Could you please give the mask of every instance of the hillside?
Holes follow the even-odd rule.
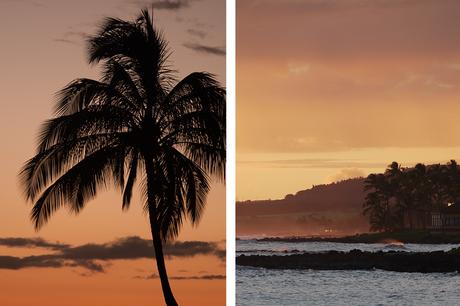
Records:
[[[287,195],[284,199],[274,200],[245,201],[236,203],[237,227],[237,235],[320,235],[324,236],[349,234],[368,231],[367,218],[362,215],[362,206],[364,202],[364,179],[358,178],[330,184],[320,185],[298,192],[294,195]]]

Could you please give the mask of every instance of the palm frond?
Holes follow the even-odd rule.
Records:
[[[57,93],[57,101],[55,107],[55,112],[57,116],[62,116],[71,115],[83,110],[93,107],[102,106],[113,106],[122,109],[131,113],[130,117],[136,118],[143,109],[131,101],[129,97],[124,94],[112,84],[115,80],[114,78],[120,76],[122,72],[118,71],[116,75],[108,75],[112,78],[108,83],[87,79],[77,79],[70,83],[63,89]]]
[[[87,201],[95,197],[99,187],[106,185],[110,177],[108,174],[112,169],[117,160],[117,157],[119,149],[118,145],[101,149],[88,156],[73,167],[60,177],[45,190],[35,203],[31,214],[31,218],[34,223],[36,229],[41,228],[48,220],[51,215],[59,208],[67,204],[71,211],[78,213],[84,206]]]
[[[115,106],[106,105],[100,106],[90,106],[85,109],[70,115],[62,116],[46,121],[42,126],[39,136],[38,152],[41,152],[56,144],[84,136],[98,134],[125,132],[136,127],[137,123],[132,117],[130,112]]]
[[[143,30],[145,33],[146,41],[150,47],[151,53],[150,55],[156,71],[159,78],[159,82],[163,88],[167,90],[174,80],[173,73],[176,71],[171,69],[167,62],[171,52],[169,51],[168,44],[164,37],[163,33],[157,28],[153,24],[153,19],[147,9],[143,9],[139,18],[138,17],[138,22],[143,25]]]
[[[177,159],[177,163],[182,173],[182,184],[185,191],[185,201],[187,210],[187,214],[193,225],[199,224],[206,202],[207,195],[210,189],[209,178],[205,171],[197,164],[192,160],[188,158],[175,149],[175,154],[171,154]]]
[[[21,182],[27,199],[34,200],[37,194],[53,180],[62,174],[87,156],[120,140],[120,139],[126,135],[117,133],[102,134],[90,135],[70,140],[56,144],[38,154],[26,162],[20,173]]]
[[[223,182],[225,181],[226,167],[226,150],[225,145],[215,146],[210,145],[206,144],[189,142],[184,144],[181,146],[184,150],[185,155],[196,164],[201,168],[218,179],[218,181]]]
[[[94,36],[88,38],[88,47],[89,63],[98,63],[99,61],[109,59],[114,56],[120,55],[126,57],[136,58],[137,52],[142,52],[146,49],[144,36],[138,24],[116,18],[106,18],[102,25],[100,27],[100,31]]]
[[[170,148],[165,151],[157,161],[155,181],[157,187],[156,196],[161,199],[157,204],[156,209],[161,230],[161,235],[164,240],[173,239],[177,236],[185,218],[188,217],[193,225],[197,225],[202,215],[206,202],[206,198],[209,191],[209,178],[206,174],[205,171],[188,158],[174,148]]]
[[[117,61],[112,59],[108,59],[103,67],[105,68],[104,73],[103,82],[110,84],[111,87],[115,88],[117,92],[122,93],[124,97],[130,101],[135,107],[136,111],[140,112],[145,109],[145,93],[143,89],[141,80],[139,80],[139,76],[132,69],[129,65],[129,63],[126,64],[121,61]]]
[[[135,183],[137,177],[138,163],[139,157],[137,153],[133,153],[133,155],[131,159],[128,176],[126,183],[124,187],[123,195],[122,208],[123,210],[127,210],[129,208],[132,196],[133,187]]]
[[[213,112],[222,120],[225,126],[225,90],[221,87],[219,85],[212,74],[201,72],[196,72],[190,74],[174,86],[168,94],[161,106],[162,115],[162,119],[170,120],[171,116],[178,114],[180,115],[199,110],[207,110]]]

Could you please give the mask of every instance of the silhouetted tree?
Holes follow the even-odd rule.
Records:
[[[460,174],[459,167],[456,161],[452,160],[446,165],[445,169],[446,175],[445,174],[446,179],[446,183],[445,194],[448,202],[453,203],[457,203],[460,199]]]
[[[369,215],[372,230],[394,230],[402,227],[405,213],[408,216],[409,228],[413,229],[414,213],[416,211],[424,213],[435,210],[440,210],[449,203],[453,203],[459,199],[460,195],[460,173],[457,163],[453,159],[445,165],[435,164],[426,166],[426,165],[419,163],[413,168],[401,168],[399,164],[395,162],[388,166],[383,174],[370,174],[365,181],[365,190],[367,194],[363,209],[363,213]],[[421,221],[425,226],[425,217]]]
[[[370,174],[365,181],[365,190],[368,191],[365,200],[363,213],[369,215],[370,217],[371,230],[379,231],[380,230],[390,230],[394,228],[394,223],[392,210],[394,209],[391,202],[392,194],[392,187],[384,174]]]
[[[22,182],[27,198],[35,203],[31,215],[36,229],[42,227],[56,210],[66,205],[74,213],[80,212],[88,201],[96,196],[98,190],[112,184],[122,192],[122,209],[128,209],[136,180],[140,177],[145,206],[149,219],[156,260],[166,305],[177,305],[169,284],[163,254],[163,242],[177,237],[184,219],[189,218],[192,224],[197,225],[203,212],[209,187],[209,174],[225,180],[225,92],[212,75],[202,72],[193,73],[176,83],[173,72],[166,62],[169,54],[166,41],[154,26],[148,11],[144,10],[134,22],[111,18],[106,19],[98,34],[89,39],[89,63],[103,63],[103,76],[101,80],[81,79],[74,80],[60,92],[55,112],[56,117],[46,122],[41,129],[36,155],[26,163],[21,172]]]

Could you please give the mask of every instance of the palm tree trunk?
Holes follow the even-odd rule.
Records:
[[[178,305],[175,299],[170,286],[166,269],[163,251],[162,241],[159,230],[157,227],[156,223],[154,216],[149,213],[150,217],[150,221],[153,243],[157,267],[161,283],[163,293],[166,305],[171,306],[176,306]]]
[[[155,186],[154,181],[154,167],[151,156],[147,155],[145,159],[145,163],[147,179],[147,197],[150,223],[151,231],[157,266],[158,271],[161,283],[163,293],[165,301],[167,306],[176,306],[178,305],[175,299],[170,286],[167,274],[164,257],[162,241],[159,227],[155,212],[156,208],[154,196],[154,190]]]

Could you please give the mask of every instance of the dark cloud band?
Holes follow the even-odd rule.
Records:
[[[0,246],[11,247],[38,248],[44,248],[56,251],[56,253],[43,255],[22,257],[8,256],[0,256],[0,269],[19,269],[31,267],[54,268],[69,267],[82,267],[94,272],[104,272],[104,267],[101,262],[107,263],[113,260],[132,260],[148,258],[154,258],[155,256],[151,240],[141,238],[137,236],[124,237],[108,243],[99,244],[91,243],[73,247],[67,244],[53,243],[47,241],[40,238],[0,238]],[[164,255],[169,258],[174,257],[191,257],[199,255],[208,255],[215,256],[221,259],[225,259],[225,251],[219,248],[216,242],[190,241],[180,241],[165,244]]]
[[[24,247],[31,248],[35,247],[52,249],[57,250],[68,248],[70,247],[70,245],[57,242],[53,243],[54,242],[49,242],[41,238],[33,238],[11,237],[7,237],[5,238],[0,238],[0,246],[11,247]]]
[[[158,10],[177,10],[188,7],[190,1],[186,0],[158,0],[150,1],[136,0],[132,0],[129,2],[138,6],[143,6],[150,9],[151,8]]]
[[[226,55],[225,47],[218,47],[208,46],[196,43],[184,43],[183,46],[194,51],[213,55],[224,56]]]

